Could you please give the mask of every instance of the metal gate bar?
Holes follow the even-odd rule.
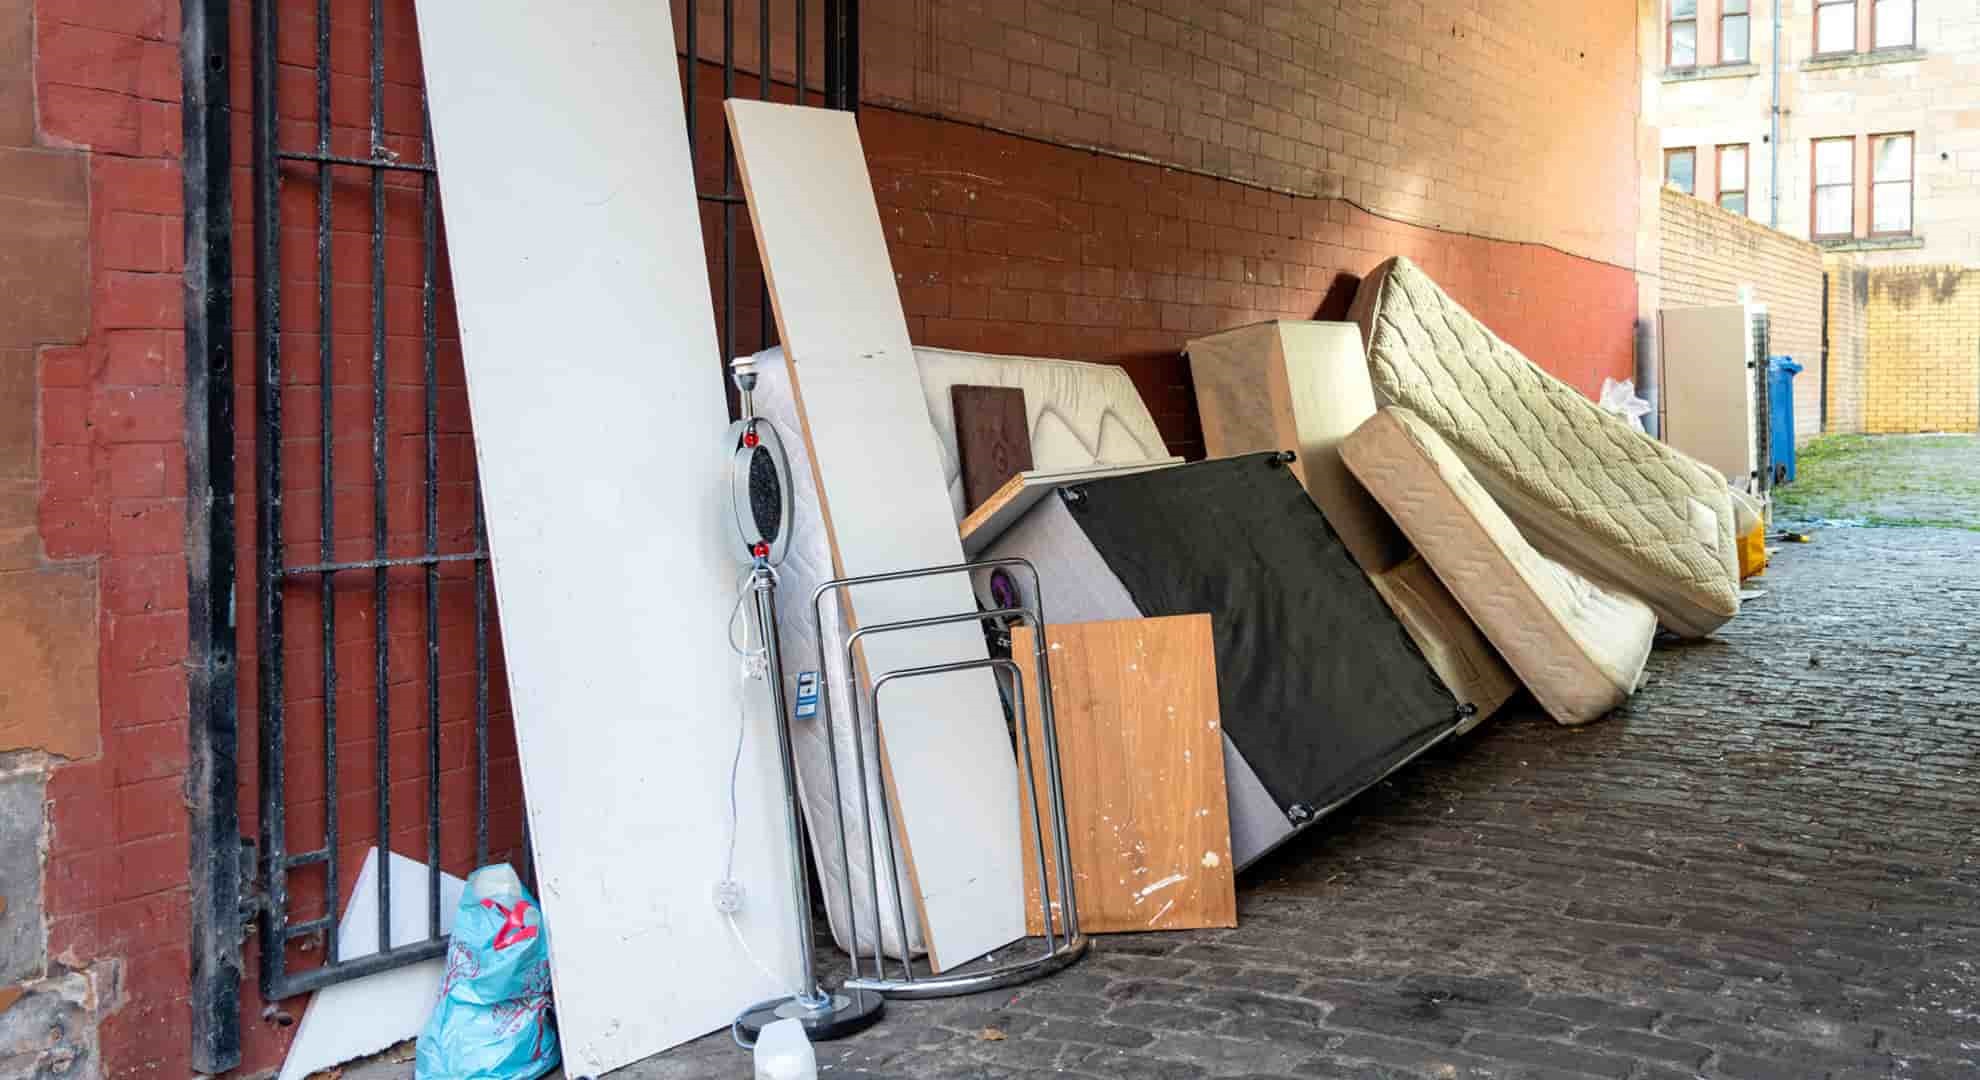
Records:
[[[484,525],[476,490],[472,551],[441,552],[439,525],[437,239],[438,217],[430,127],[422,118],[419,161],[402,162],[386,147],[383,0],[369,0],[368,157],[335,153],[331,104],[331,1],[316,0],[314,148],[304,151],[280,146],[277,90],[279,29],[275,0],[256,0],[254,7],[257,381],[257,629],[261,747],[262,994],[271,1001],[439,954],[446,946],[440,934],[441,819],[440,568],[448,563],[473,563],[475,658],[475,856],[477,865],[487,860],[488,740],[487,558]],[[371,571],[379,942],[391,945],[391,571],[415,566],[423,572],[426,679],[427,938],[350,961],[337,960],[340,848],[338,731],[337,574]],[[316,190],[319,482],[318,562],[287,566],[283,519],[283,383],[280,195],[285,162],[313,167]],[[370,194],[371,558],[339,560],[336,541],[334,192],[340,171],[362,170]],[[418,175],[423,429],[422,554],[404,557],[390,554],[387,294],[387,174]],[[324,786],[324,832],[319,847],[291,852],[286,816],[285,590],[315,582],[321,612]],[[320,863],[324,868],[326,914],[300,922],[290,918],[289,872]],[[319,935],[324,943],[322,964],[304,971],[289,970],[286,944]]]
[[[747,203],[740,185],[733,145],[724,130],[721,187],[708,191],[700,190],[697,102],[699,78],[698,0],[686,0],[682,55],[686,59],[683,86],[691,171],[696,180],[698,201],[717,205],[721,213],[721,320],[718,331],[724,376],[727,362],[743,353],[737,338],[736,300],[738,289],[736,263],[737,211]],[[857,55],[857,0],[824,0],[822,14],[824,87],[813,90],[805,68],[809,31],[806,0],[794,0],[794,67],[790,85],[796,105],[806,105],[808,96],[815,96],[824,107],[854,111],[857,101],[857,64],[848,58]],[[758,0],[758,32],[757,97],[769,101],[776,81],[773,71],[770,0]],[[721,67],[723,99],[736,96],[735,0],[721,0],[723,31]],[[768,348],[777,340],[767,282],[760,286],[757,348]]]
[[[364,75],[370,105],[363,123],[339,123],[332,110],[332,8],[358,14],[351,0],[315,0],[313,142],[306,147],[282,145],[278,0],[253,0],[251,10],[255,251],[256,636],[258,681],[260,830],[258,860],[261,993],[276,1000],[441,954],[442,741],[441,628],[442,569],[460,562],[472,566],[474,837],[476,866],[489,858],[490,571],[478,482],[474,488],[471,550],[442,551],[439,491],[438,275],[439,213],[430,124],[421,112],[418,160],[404,161],[386,145],[385,0],[364,2],[370,37]],[[392,732],[391,611],[396,571],[416,571],[424,598],[427,937],[355,960],[336,959],[345,822],[340,819],[338,734],[356,720],[344,706],[337,654],[339,577],[369,576],[378,865],[377,893],[380,943],[391,944]],[[313,561],[290,564],[283,517],[285,476],[282,230],[282,184],[308,179],[315,184],[315,257],[319,444],[316,462],[318,527]],[[368,186],[371,514],[368,558],[338,550],[334,389],[337,373],[336,185],[359,179]],[[289,589],[311,589],[321,611],[313,637],[321,655],[324,834],[293,851],[288,816],[286,598]],[[389,195],[414,189],[391,178],[417,176],[420,298],[418,375],[392,370],[387,306],[390,279],[386,248]],[[856,102],[857,10],[854,0],[824,0],[821,24],[825,86],[807,86],[806,0],[796,0],[794,98],[848,109]],[[394,553],[391,514],[392,384],[418,381],[423,397],[418,554]],[[722,361],[738,352],[737,209],[745,204],[733,150],[725,136],[720,189],[697,192],[698,200],[721,205]],[[325,884],[324,913],[304,920],[292,916],[292,871],[321,866]],[[698,70],[696,0],[687,0],[686,122],[694,154]],[[773,97],[771,12],[769,0],[758,0],[757,96]],[[723,0],[722,93],[734,95],[737,75],[736,0]],[[286,946],[302,939],[321,939],[323,963],[292,970]],[[761,291],[758,344],[775,340],[767,287]],[[369,135],[364,154],[339,146],[338,130],[349,126]]]

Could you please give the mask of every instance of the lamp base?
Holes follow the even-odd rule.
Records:
[[[827,994],[824,1000],[814,1006],[794,997],[752,1008],[736,1018],[735,1027],[742,1038],[752,1043],[759,1037],[763,1028],[778,1020],[797,1019],[802,1025],[808,1040],[814,1043],[848,1037],[871,1026],[881,1018],[885,1002],[879,994],[868,990],[843,989]]]

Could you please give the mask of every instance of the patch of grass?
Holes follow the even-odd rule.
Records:
[[[1893,526],[1980,528],[1980,438],[1968,435],[1891,436],[1838,435],[1817,439],[1799,449],[1797,482],[1775,489],[1776,517],[1784,521],[1820,519],[1855,520]]]

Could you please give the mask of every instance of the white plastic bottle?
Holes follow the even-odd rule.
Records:
[[[788,1018],[773,1022],[762,1029],[754,1049],[754,1080],[817,1080],[816,1056],[800,1021]]]

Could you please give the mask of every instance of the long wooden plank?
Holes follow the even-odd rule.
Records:
[[[417,11],[523,780],[552,955],[553,980],[566,1072],[591,1077],[725,1025],[740,1007],[795,987],[798,971],[781,783],[766,704],[743,697],[726,633],[739,566],[728,553],[724,398],[668,8],[639,0],[570,0],[554,5],[418,0]],[[728,853],[731,761],[744,704],[748,726],[734,792],[739,815],[732,871],[748,897],[738,920],[748,953],[709,899]],[[595,108],[599,102],[638,102],[638,108]]]
[[[855,122],[851,113],[731,99],[727,114],[814,472],[837,573],[848,576],[960,563],[963,559],[934,427],[930,421]],[[934,968],[940,972],[1024,936],[1015,760],[992,675],[980,669],[891,682],[880,700],[882,762]],[[862,626],[975,609],[968,580],[952,575],[866,587],[853,598],[852,617]],[[863,644],[869,674],[988,657],[980,627],[966,623],[913,632],[874,635]]]
[[[1211,615],[1197,615],[1047,626],[1047,636],[1077,904],[1083,932],[1106,933],[1236,926],[1234,875]],[[1020,626],[1013,631],[1013,654],[1024,670],[1031,755],[1042,798],[1045,770],[1032,629]],[[1045,931],[1036,898],[1038,881],[1033,830],[1025,830],[1027,917],[1033,934]],[[1046,832],[1047,878],[1056,897],[1055,844]]]

